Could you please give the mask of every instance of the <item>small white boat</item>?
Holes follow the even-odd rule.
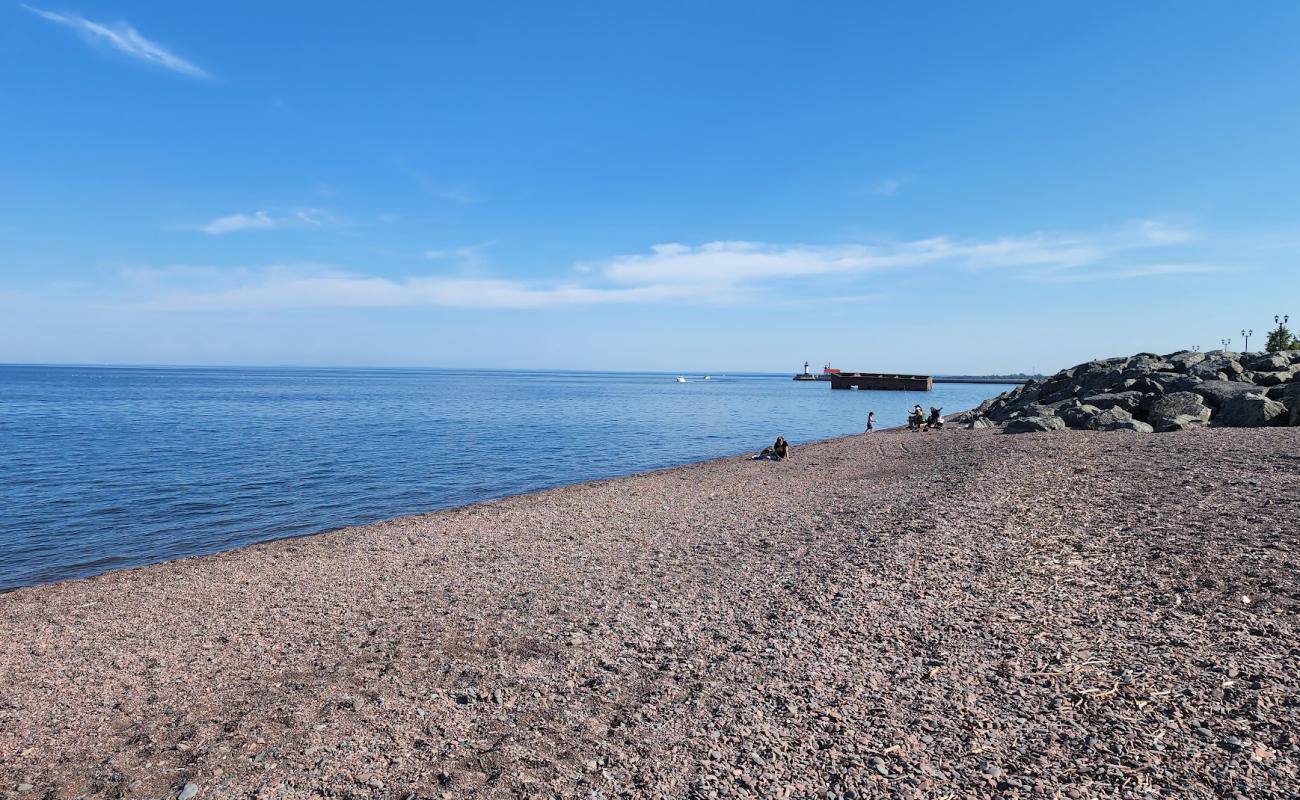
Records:
[[[684,383],[688,382],[686,378],[682,376],[679,376],[675,379],[677,383]]]
[[[703,380],[710,380],[711,378],[711,377],[707,375],[705,376],[704,376]]]

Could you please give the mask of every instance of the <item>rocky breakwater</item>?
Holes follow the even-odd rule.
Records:
[[[1149,353],[1090,361],[1061,371],[1044,381],[1032,382],[991,399],[954,420],[976,428],[1000,427],[1007,433],[1076,429],[1163,432],[1202,427],[1258,427],[1300,424],[1300,350],[1268,353],[1200,352],[1184,351],[1161,356]]]

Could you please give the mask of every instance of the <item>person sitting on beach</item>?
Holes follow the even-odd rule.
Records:
[[[925,416],[921,406],[917,404],[908,416],[908,426],[910,430],[917,430],[921,428],[925,420]]]
[[[788,453],[788,445],[782,436],[778,436],[773,446],[764,448],[759,455],[754,457],[755,460],[767,460],[780,461],[787,457]]]
[[[788,454],[788,445],[782,436],[778,436],[775,441],[773,448],[775,455],[780,459],[786,458]]]

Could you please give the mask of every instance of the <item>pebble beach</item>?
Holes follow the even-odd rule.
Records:
[[[770,798],[1295,798],[1300,790],[1300,428],[1209,429],[1159,435],[1082,431],[1005,436],[992,431],[884,432],[797,446],[784,463],[727,459],[557,490],[0,594],[0,797],[9,798]]]

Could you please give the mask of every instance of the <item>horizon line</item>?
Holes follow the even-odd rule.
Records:
[[[694,375],[720,377],[731,375],[784,377],[799,374],[797,370],[792,372],[739,369],[714,371],[695,369],[689,370],[627,369],[621,370],[571,367],[461,367],[439,366],[364,365],[354,364],[316,365],[290,363],[260,364],[211,363],[83,362],[14,362],[0,361],[0,368],[14,367],[85,368],[120,369],[198,369],[253,370],[286,369],[309,370],[373,370],[410,371],[497,372],[552,372],[557,373]],[[1045,375],[1046,373],[1020,371],[1016,372],[943,372],[921,373],[936,377],[996,377]]]

